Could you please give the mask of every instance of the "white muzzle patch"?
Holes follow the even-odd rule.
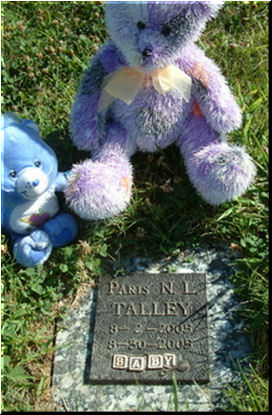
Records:
[[[48,180],[46,174],[42,170],[32,167],[34,168],[30,167],[25,169],[19,174],[16,185],[17,190],[25,199],[30,200],[34,200],[36,199],[45,192],[48,186]]]

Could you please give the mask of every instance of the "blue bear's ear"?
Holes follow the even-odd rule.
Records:
[[[16,124],[17,125],[22,123],[22,121],[16,114],[9,112],[8,112],[3,115],[2,114],[1,121],[1,130],[2,130],[12,124]]]
[[[38,125],[34,122],[30,120],[24,120],[22,124],[21,123],[22,127],[26,127],[32,129],[35,133],[39,134],[39,129]]]
[[[24,119],[20,119],[16,114],[10,112],[6,112],[1,118],[1,130],[5,129],[11,125],[15,126],[19,126],[22,128],[26,127],[33,130],[35,133],[39,134],[39,128],[37,124],[31,120]]]

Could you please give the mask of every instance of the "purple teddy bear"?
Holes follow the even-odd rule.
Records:
[[[106,2],[105,7],[107,28],[112,39],[98,51],[82,78],[71,115],[71,131],[73,140],[78,149],[91,151],[92,158],[73,166],[68,187],[65,193],[67,202],[80,217],[87,219],[105,219],[124,211],[130,199],[132,182],[132,167],[129,158],[137,151],[154,152],[175,142],[183,155],[187,172],[193,185],[206,202],[217,205],[242,195],[253,180],[256,169],[250,157],[242,148],[229,145],[226,141],[226,134],[240,127],[242,119],[240,109],[230,91],[225,79],[216,65],[195,43],[209,19],[215,16],[222,4],[205,1],[179,1],[165,2],[161,1],[141,2]]]

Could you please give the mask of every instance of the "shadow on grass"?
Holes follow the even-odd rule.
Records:
[[[102,221],[85,221],[74,215],[79,227],[77,238],[71,245],[61,248],[54,249],[48,261],[42,266],[21,272],[21,276],[29,290],[27,296],[31,302],[31,292],[40,304],[37,308],[42,307],[43,298],[49,304],[51,300],[56,300],[59,294],[64,295],[74,292],[82,280],[94,277],[108,271],[114,262],[116,268],[121,267],[122,259],[137,255],[148,257],[157,258],[167,255],[172,257],[176,253],[196,246],[210,238],[208,230],[209,222],[213,223],[216,211],[214,207],[207,205],[196,193],[187,177],[179,151],[174,145],[167,149],[153,154],[136,153],[132,159],[135,180],[132,199],[125,212],[116,217]],[[72,164],[89,158],[88,152],[79,152],[73,144],[68,129],[54,131],[44,138],[48,145],[52,147],[56,154],[59,161],[59,171],[71,170]],[[63,193],[58,193],[60,210],[64,212],[70,212],[65,202]],[[17,269],[17,264],[12,263],[11,267]],[[40,290],[43,286],[42,299]],[[30,277],[34,282],[27,281]],[[35,282],[39,280],[38,288]]]
[[[170,253],[177,249],[185,249],[203,240],[203,234],[207,233],[207,222],[212,221],[217,209],[205,203],[198,195],[188,179],[179,150],[175,145],[153,154],[137,153],[131,158],[134,172],[134,183],[132,199],[125,212],[116,217],[102,221],[85,221],[75,215],[79,225],[79,232],[78,239],[86,241],[92,246],[92,244],[107,243],[109,253],[111,257],[132,255],[136,253],[140,255],[151,256],[158,256]],[[89,152],[78,151],[72,142],[67,127],[65,131],[54,131],[45,138],[46,142],[53,148],[57,155],[60,171],[69,170],[73,164],[88,158]],[[60,195],[61,210],[68,211],[63,195]]]

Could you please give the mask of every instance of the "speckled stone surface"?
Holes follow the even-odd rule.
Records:
[[[183,411],[206,412],[225,410],[227,402],[223,392],[228,385],[232,385],[241,380],[236,364],[239,360],[244,370],[247,370],[251,349],[251,339],[244,335],[244,324],[239,317],[238,311],[241,306],[241,300],[234,295],[233,287],[228,278],[233,271],[238,253],[230,250],[227,246],[217,244],[207,246],[196,250],[186,251],[185,255],[179,254],[173,259],[154,262],[150,259],[136,256],[123,262],[127,273],[142,272],[173,272],[177,273],[190,272],[206,272],[207,288],[210,362],[210,381],[207,385],[187,384],[178,385],[177,400],[176,404],[172,385],[93,385],[87,384],[90,369],[91,353],[96,302],[96,290],[91,288],[82,295],[68,313],[59,326],[56,341],[57,350],[55,355],[53,377],[53,390],[57,411],[73,411],[77,412],[86,411],[112,411]]]

